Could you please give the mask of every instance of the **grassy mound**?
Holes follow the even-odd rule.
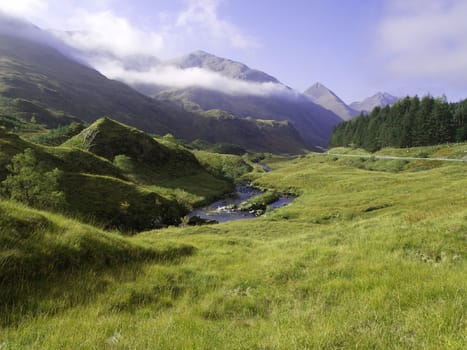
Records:
[[[155,164],[168,161],[170,157],[170,151],[148,135],[138,129],[129,127],[111,119],[105,117],[100,119],[84,130],[64,143],[63,145],[83,149],[105,158],[111,161],[118,155],[122,154],[130,157],[140,162],[151,162]]]

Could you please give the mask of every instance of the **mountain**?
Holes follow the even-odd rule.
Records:
[[[399,98],[391,95],[387,93],[378,92],[378,93],[360,102],[354,102],[350,104],[350,107],[358,112],[370,113],[375,107],[383,107],[388,105],[390,106],[399,100]]]
[[[156,84],[152,86],[134,84],[134,88],[162,102],[174,102],[186,109],[194,111],[223,110],[237,117],[257,119],[268,119],[278,121],[289,121],[291,126],[295,127],[308,147],[327,146],[328,139],[334,126],[343,120],[333,112],[318,105],[303,95],[294,91],[266,73],[253,69],[241,63],[212,55],[202,51],[197,51],[180,58],[164,62],[163,65],[176,67],[181,72],[188,69],[197,68],[206,72],[215,73],[222,77],[227,78],[224,84],[242,84],[240,91],[230,92],[222,88],[214,89],[201,84],[178,88],[162,87]]]
[[[2,58],[0,62],[0,94],[4,97],[12,99],[23,99],[34,105],[50,110],[61,111],[66,115],[81,119],[89,123],[104,115],[111,115],[115,118],[143,129],[154,132],[166,133],[170,131],[170,126],[173,122],[172,117],[164,107],[120,82],[110,80],[98,72],[71,59],[52,47],[26,38],[17,37],[7,34],[0,34],[0,54]]]
[[[219,57],[200,50],[172,60],[166,61],[165,64],[175,66],[182,69],[193,68],[199,68],[206,69],[213,72],[219,73],[224,76],[229,78],[255,82],[264,83],[268,82],[273,83],[280,83],[277,79],[261,71],[250,68],[244,64],[228,59]]]
[[[80,63],[50,45],[48,40],[36,40],[37,35],[15,35],[13,30],[2,30],[0,36],[0,114],[11,114],[25,120],[35,119],[40,123],[54,127],[76,121],[84,121],[90,123],[105,115],[148,132],[161,135],[172,133],[175,137],[192,141],[198,139],[210,142],[235,143],[247,149],[280,153],[299,153],[306,147],[292,124],[265,122],[231,116],[207,114],[201,111],[195,112],[186,110],[171,101],[157,101],[138,92],[122,82],[111,80],[88,66]],[[12,26],[0,18],[0,29]],[[33,27],[34,31],[46,37],[40,29]],[[232,135],[239,135],[239,139],[233,139]],[[21,28],[21,23],[14,22],[15,25]]]
[[[315,103],[333,112],[344,120],[348,120],[353,118],[359,114],[358,112],[351,108],[332,91],[325,86],[320,83],[316,83],[308,89],[303,94],[308,97]]]
[[[241,118],[264,119],[271,119],[277,121],[288,121],[297,131],[308,147],[327,147],[328,139],[334,126],[342,121],[336,114],[314,103],[304,96],[291,96],[271,95],[267,96],[249,95],[232,95],[198,87],[188,87],[190,88],[167,90],[154,95],[157,100],[178,102],[182,106],[196,110],[221,109]]]

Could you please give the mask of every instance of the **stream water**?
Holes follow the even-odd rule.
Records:
[[[197,216],[203,219],[211,220],[215,220],[219,222],[224,222],[243,219],[253,218],[258,217],[253,213],[236,210],[235,207],[246,200],[262,193],[261,191],[250,186],[238,185],[240,186],[236,186],[236,196],[223,199],[215,202],[205,207],[195,210],[187,216],[192,217]],[[294,198],[290,197],[281,196],[277,201],[269,205],[273,210],[284,206],[292,202]]]

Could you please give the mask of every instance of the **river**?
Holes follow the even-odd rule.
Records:
[[[195,210],[188,215],[189,218],[196,216],[208,220],[214,220],[220,223],[224,222],[259,217],[253,213],[245,211],[236,210],[236,206],[252,197],[259,195],[263,192],[251,186],[237,185],[235,191],[236,196],[234,196],[217,201],[205,207]],[[294,197],[281,196],[276,202],[270,204],[269,207],[275,209],[282,207],[292,202]]]

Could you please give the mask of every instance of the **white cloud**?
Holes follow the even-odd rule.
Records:
[[[411,1],[391,0],[388,15],[381,23],[378,48],[385,58],[390,71],[405,76],[419,77],[431,79],[444,79],[467,84],[467,1],[461,0],[444,1],[440,0],[415,0]]]
[[[45,13],[48,8],[48,1],[40,0],[0,0],[0,9],[4,12],[11,15],[19,17],[30,19],[31,17],[35,17],[37,13]]]
[[[116,15],[110,11],[95,12],[91,13],[85,10],[79,10],[69,24],[72,28],[79,28],[84,29],[67,33],[63,33],[61,36],[70,46],[87,51],[107,51],[119,56],[125,56],[138,54],[155,55],[162,50],[164,43],[164,39],[160,34],[153,32],[143,31],[135,27],[126,19]]]
[[[185,52],[176,52],[177,47],[184,51],[184,46],[194,41],[216,46],[216,44],[242,49],[253,47],[257,45],[256,41],[245,35],[233,24],[220,17],[219,12],[219,0],[185,0],[185,7],[178,12],[165,16],[167,22],[152,30],[144,30],[139,27],[137,22],[132,22],[127,18],[117,14],[112,8],[112,0],[93,1],[89,0],[72,0],[68,1],[54,0],[0,0],[0,9],[12,15],[22,17],[47,29],[57,29],[53,33],[72,47],[87,52],[82,59],[111,79],[121,80],[129,84],[154,84],[180,88],[196,86],[236,95],[243,94],[261,95],[282,94],[292,95],[296,94],[281,84],[251,82],[228,78],[218,73],[199,68],[181,69],[173,66],[159,65],[147,71],[142,72],[126,69],[122,64],[126,57],[134,55],[150,55],[158,57],[164,57],[167,53],[180,54]],[[109,53],[115,55],[103,55],[101,53]],[[119,60],[114,57],[124,58]]]
[[[107,60],[94,63],[97,69],[109,78],[123,81],[131,85],[138,84],[159,85],[180,88],[195,86],[218,91],[228,94],[235,95],[252,95],[265,96],[275,94],[295,96],[295,92],[280,84],[270,82],[264,83],[251,82],[242,80],[232,79],[211,71],[199,68],[181,69],[174,66],[162,65],[156,66],[148,71],[142,72],[131,70],[126,70],[120,62]]]
[[[200,35],[209,39],[222,40],[228,40],[233,47],[242,49],[259,46],[257,41],[243,34],[241,30],[229,22],[220,18],[218,12],[219,0],[188,0],[188,8],[180,13],[176,22],[176,27],[185,31],[186,33]]]
[[[174,55],[185,53],[184,47],[194,42],[218,47],[225,46],[241,49],[253,47],[257,45],[255,40],[243,34],[240,29],[219,15],[219,0],[186,0],[183,7],[171,14],[161,13],[157,16],[157,4],[147,5],[147,11],[156,11],[155,21],[153,28],[143,30],[138,23],[116,13],[114,6],[117,3],[113,0],[71,0],[67,1],[59,0],[0,0],[0,9],[8,14],[26,19],[46,29],[53,29],[59,31],[70,31],[71,35],[61,36],[71,45],[78,49],[106,51],[122,56],[138,54],[161,56],[167,57],[167,53]],[[166,23],[161,23],[161,17],[165,17]]]

